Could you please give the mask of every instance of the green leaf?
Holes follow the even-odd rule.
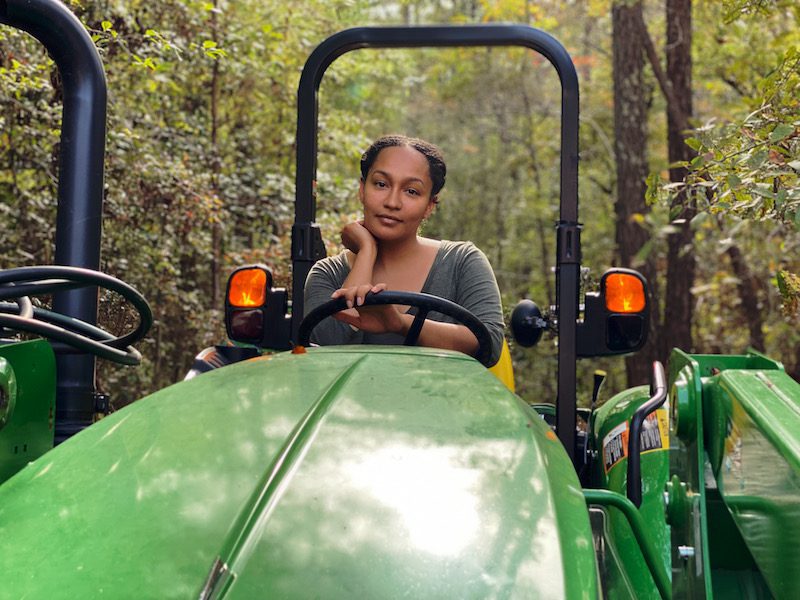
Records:
[[[695,169],[701,167],[706,163],[706,159],[705,155],[701,154],[694,157],[690,162],[690,168]]]
[[[712,217],[706,212],[699,212],[691,219],[690,224],[690,228],[693,230],[697,230],[706,222]]]
[[[779,291],[782,296],[786,296],[789,290],[785,279],[783,270],[776,273],[776,280]]]
[[[786,201],[788,193],[786,189],[779,189],[776,195],[776,209],[780,209]]]
[[[101,24],[102,31],[105,32],[112,30],[113,24],[109,21],[102,21]]]
[[[795,127],[790,124],[782,123],[775,127],[775,129],[770,133],[769,140],[774,143],[785,139],[791,135],[795,133]]]
[[[775,199],[775,194],[772,190],[772,185],[765,183],[757,183],[751,188],[751,192],[761,197],[771,199]]]
[[[651,173],[646,180],[645,202],[649,205],[654,204],[658,199],[658,194],[660,179],[657,173]]]
[[[216,48],[217,46],[217,42],[210,40],[205,40],[201,46],[205,49]]]
[[[634,263],[641,263],[645,262],[650,255],[653,250],[653,239],[651,238],[646,242],[645,242],[635,255]]]
[[[764,164],[768,159],[768,152],[764,150],[759,150],[750,155],[747,161],[748,166],[753,169],[758,169],[762,168]]]
[[[703,146],[702,141],[697,138],[691,137],[685,139],[685,143],[691,148],[696,151],[699,151]]]

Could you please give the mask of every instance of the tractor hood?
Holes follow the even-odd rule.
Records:
[[[364,598],[391,597],[475,597],[596,598],[596,571],[590,526],[579,482],[559,441],[544,423],[475,360],[456,353],[424,349],[337,347],[263,357],[216,370],[162,390],[102,420],[23,469],[0,488],[0,564],[2,597],[198,597],[201,593],[226,598],[281,597]]]

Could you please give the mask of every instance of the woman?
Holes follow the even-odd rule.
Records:
[[[368,292],[378,293],[386,289],[428,293],[449,299],[470,311],[488,327],[492,340],[492,364],[499,358],[503,340],[503,321],[499,291],[490,265],[484,254],[470,242],[440,241],[418,236],[420,225],[433,211],[446,178],[446,167],[440,149],[420,139],[391,135],[377,139],[362,156],[359,198],[363,206],[363,220],[345,225],[341,235],[346,250],[340,254],[317,262],[309,273],[305,288],[305,308],[308,312],[332,298],[345,297],[349,308],[320,324],[311,340],[322,345],[367,343],[380,344],[400,344],[413,321],[413,314],[392,305],[363,307],[363,301]],[[418,340],[418,345],[455,350],[474,355],[478,348],[477,339],[467,328],[438,313],[431,312],[425,322]]]

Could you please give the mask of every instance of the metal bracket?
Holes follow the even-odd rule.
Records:
[[[292,261],[314,262],[326,257],[326,250],[322,239],[320,227],[316,223],[307,222],[294,224],[292,228]]]
[[[107,415],[111,413],[110,399],[110,395],[104,393],[96,392],[93,394],[94,398],[94,404],[95,412],[103,415]]]
[[[582,224],[575,222],[559,221],[556,227],[557,233],[557,247],[558,259],[557,264],[580,264],[581,260],[580,251],[580,233],[582,229]]]

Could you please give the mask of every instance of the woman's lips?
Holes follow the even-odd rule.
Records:
[[[377,218],[382,224],[392,226],[402,222],[398,219],[385,215],[377,215]]]

